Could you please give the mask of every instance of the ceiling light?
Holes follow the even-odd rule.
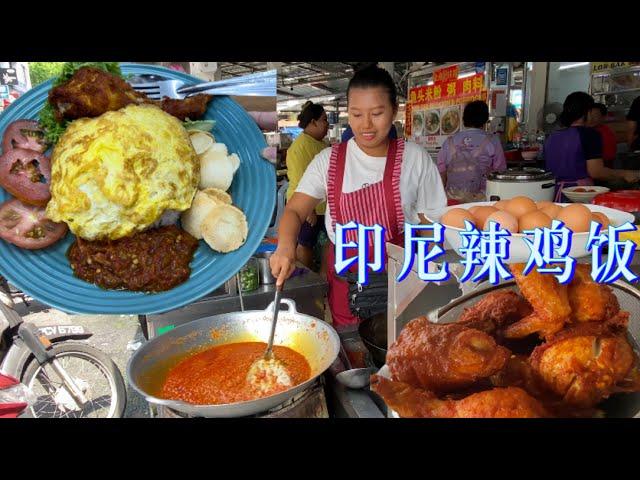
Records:
[[[562,65],[557,69],[559,70],[564,70],[571,69],[587,65],[589,65],[590,62],[575,62],[577,63],[573,63]]]

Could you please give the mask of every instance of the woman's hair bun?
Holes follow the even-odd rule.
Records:
[[[308,101],[303,104],[300,114],[297,117],[299,127],[303,129],[307,127],[309,123],[313,120],[317,120],[321,117],[324,112],[324,107],[319,104],[315,104],[311,101]]]

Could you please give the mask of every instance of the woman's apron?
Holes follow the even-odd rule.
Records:
[[[380,225],[385,228],[385,241],[402,246],[404,242],[404,217],[399,186],[404,146],[404,139],[390,140],[384,172],[383,180],[350,193],[342,193],[348,141],[333,146],[329,163],[328,178],[328,199],[327,203],[332,220],[334,233],[336,223],[344,224],[352,221],[367,226]],[[332,315],[333,325],[338,329],[358,324],[361,320],[352,314],[349,307],[349,298],[348,283],[336,275],[335,266],[335,246],[332,242],[327,253],[328,300]],[[357,242],[357,231],[349,230],[346,234],[346,240]],[[345,249],[345,258],[350,258],[357,255],[357,248]],[[349,269],[355,273],[358,268],[358,261]],[[369,248],[369,261],[373,260],[374,250]],[[371,247],[372,238],[367,239]],[[385,248],[384,255],[386,263],[387,257]]]
[[[557,179],[562,179],[556,181],[554,202],[570,203],[570,200],[562,194],[562,189],[574,186],[583,186],[594,185],[593,181],[589,176],[586,168],[585,157],[581,141],[580,131],[575,126],[552,133],[545,143],[545,156],[546,168],[554,173]]]

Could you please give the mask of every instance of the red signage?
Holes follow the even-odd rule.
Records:
[[[469,77],[455,80],[451,80],[411,89],[409,93],[409,102],[412,106],[441,107],[467,103],[476,100],[486,100],[487,96],[484,84],[484,73],[479,73]]]
[[[459,72],[459,69],[457,65],[452,66],[441,69],[434,71],[433,75],[433,79],[434,83],[447,82],[445,81],[457,80]]]

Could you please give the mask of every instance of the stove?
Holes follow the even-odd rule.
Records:
[[[329,418],[327,403],[324,391],[324,385],[321,378],[305,390],[282,404],[268,411],[244,418]],[[174,410],[164,406],[158,406],[157,411],[156,418],[190,418],[190,415]]]

